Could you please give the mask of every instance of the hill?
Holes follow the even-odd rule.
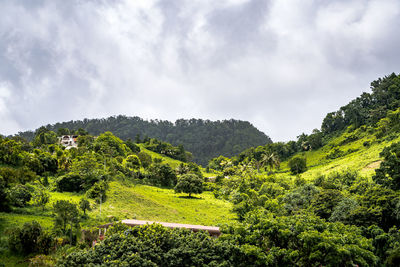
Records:
[[[190,198],[183,194],[176,194],[173,189],[179,175],[190,173],[202,176],[201,168],[194,163],[187,163],[147,149],[146,147],[157,150],[155,145],[165,145],[170,152],[175,151],[176,147],[152,139],[147,143],[135,144],[131,142],[124,142],[109,132],[103,133],[95,138],[90,135],[78,136],[78,147],[67,149],[58,143],[55,133],[42,127],[36,134],[32,142],[27,142],[19,138],[0,138],[0,262],[8,266],[20,265],[27,266],[27,262],[24,257],[30,253],[25,251],[39,252],[39,248],[31,251],[30,247],[40,247],[40,252],[44,248],[51,249],[57,236],[69,244],[74,244],[76,237],[82,238],[81,229],[93,229],[99,225],[122,219],[138,219],[176,223],[215,225],[232,222],[235,218],[231,203],[225,200],[215,199],[210,190]],[[16,227],[23,229],[34,227],[33,221],[37,222],[51,237],[49,245],[30,244],[22,253],[20,247],[11,247]],[[58,223],[63,218],[69,218],[71,225],[64,228]],[[83,212],[81,204],[84,199],[88,201],[89,210]],[[56,216],[56,205],[63,210],[61,217]]]
[[[58,123],[46,126],[49,130],[56,131],[59,129],[67,129],[75,131],[81,128],[93,135],[98,135],[103,132],[110,131],[120,138],[126,140],[130,138],[131,140],[144,139],[147,137],[154,138],[176,145],[183,145],[185,149],[193,154],[195,163],[206,165],[211,158],[221,155],[230,157],[250,147],[267,144],[272,142],[270,138],[247,121],[233,120],[214,121],[198,119],[189,119],[191,120],[179,119],[174,123],[163,120],[144,120],[138,117],[129,117],[120,115],[102,119],[88,119]],[[18,134],[32,141],[34,132],[25,132]]]
[[[19,138],[0,138],[0,201],[0,231],[7,234],[0,239],[0,255],[6,264],[15,263],[21,256],[10,257],[12,251],[40,253],[49,254],[36,257],[55,261],[61,266],[100,264],[151,266],[220,265],[259,266],[399,266],[400,258],[400,168],[400,76],[393,74],[371,83],[372,93],[365,93],[340,109],[327,115],[320,130],[314,129],[310,135],[301,134],[296,141],[273,143],[250,148],[230,158],[221,155],[211,160],[206,170],[191,162],[184,162],[191,155],[180,146],[176,147],[152,138],[145,138],[139,142],[123,141],[109,132],[102,133],[97,138],[83,133],[78,139],[78,148],[68,150],[56,144],[56,134],[44,127],[36,131],[33,142],[29,143]],[[221,224],[221,237],[214,239],[205,234],[179,230],[169,230],[157,225],[129,229],[120,224],[102,236],[94,226],[106,221],[130,218],[199,224]],[[186,189],[194,186],[200,191],[201,184],[206,191],[194,198],[176,194],[171,190],[181,182]],[[40,238],[31,240],[30,234],[41,227],[32,222],[17,230],[4,230],[7,226],[18,225],[33,219],[51,230],[51,235],[41,230]],[[52,198],[48,203],[41,202],[46,193]],[[92,209],[86,211],[86,197]],[[97,240],[99,244],[90,249],[93,240]],[[25,246],[30,239],[33,245]],[[68,220],[63,224],[63,214]],[[81,211],[76,210],[78,201]]]

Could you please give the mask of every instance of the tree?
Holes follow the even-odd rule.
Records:
[[[45,127],[40,127],[40,128],[36,130],[35,135],[33,142],[34,146],[39,147],[43,145],[52,144],[54,144],[58,142],[58,140],[57,136],[55,132],[51,131]]]
[[[143,167],[144,168],[146,168],[150,166],[152,162],[152,157],[148,154],[142,151],[138,153],[138,156]]]
[[[298,174],[305,172],[307,169],[306,163],[306,159],[302,157],[298,156],[297,156],[295,157],[294,157],[290,160],[289,161],[288,165],[291,171],[291,173],[295,175]]]
[[[43,211],[45,206],[49,201],[50,197],[50,194],[46,192],[47,191],[43,188],[40,188],[35,191],[33,198],[34,203],[38,206],[41,206],[42,208]]]
[[[119,138],[115,136],[110,132],[105,132],[97,137],[93,144],[94,146],[95,151],[101,153],[106,154],[110,156],[126,156],[126,152],[127,147],[120,138]]]
[[[32,195],[28,187],[24,185],[20,184],[15,185],[10,191],[10,197],[12,204],[13,205],[17,207],[25,207],[32,197]]]
[[[8,211],[9,209],[9,201],[6,189],[7,189],[6,184],[2,176],[0,174],[0,211]]]
[[[57,135],[59,136],[66,135],[70,135],[70,130],[67,128],[58,128],[57,131]]]
[[[86,210],[90,211],[91,209],[91,207],[89,201],[86,199],[84,199],[82,198],[79,203],[80,210],[81,209],[84,213],[85,216],[86,214]]]
[[[163,186],[173,186],[177,183],[177,178],[175,172],[168,164],[163,164],[157,163],[152,165],[150,169],[150,173],[151,177],[150,178],[154,184],[159,184]]]
[[[271,153],[267,153],[262,155],[262,157],[260,161],[260,165],[262,166],[269,167],[269,171],[271,172],[273,168],[279,168],[280,164],[280,162],[278,156],[273,152]]]
[[[65,235],[67,232],[67,228],[68,224],[70,226],[70,230],[71,240],[72,242],[72,233],[73,227],[77,228],[79,225],[79,213],[76,204],[70,202],[65,200],[58,200],[54,205],[54,211],[56,216],[55,219],[55,228],[61,228],[62,231]]]
[[[384,148],[380,155],[380,156],[384,158],[379,168],[375,170],[375,175],[372,177],[375,182],[393,190],[400,190],[400,143],[393,143],[391,146]]]
[[[35,251],[38,245],[39,238],[42,233],[42,228],[37,221],[32,221],[32,222],[24,224],[22,228],[14,228],[11,232],[8,242],[11,251],[23,254],[28,254]]]
[[[176,193],[181,193],[181,192],[189,194],[189,197],[191,197],[191,194],[201,194],[203,191],[203,181],[201,178],[194,174],[184,174],[178,178],[178,181],[174,189]]]
[[[169,229],[158,224],[146,225],[132,229],[120,224],[116,224],[108,230],[104,241],[95,246],[91,249],[85,250],[75,250],[58,261],[56,265],[61,267],[78,266],[103,266],[107,265],[114,266],[219,266],[262,266],[262,264],[254,264],[254,255],[249,254],[247,255],[235,244],[220,241],[219,238],[211,238],[208,233],[201,231],[195,233],[187,229]]]
[[[135,155],[129,155],[126,159],[126,166],[134,169],[139,169],[141,164],[139,157]]]

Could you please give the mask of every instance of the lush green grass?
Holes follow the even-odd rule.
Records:
[[[110,215],[122,219],[136,219],[168,222],[210,225],[216,225],[220,223],[225,223],[234,219],[234,215],[231,211],[232,207],[231,203],[224,201],[215,199],[213,195],[209,192],[205,192],[192,198],[187,198],[186,194],[175,194],[173,190],[143,185],[124,185],[119,182],[111,182],[107,200],[102,206],[102,216]],[[92,216],[99,214],[99,206],[89,214]]]
[[[376,168],[378,168],[381,160],[379,154],[385,147],[390,145],[391,143],[400,141],[400,137],[395,138],[392,140],[377,140],[375,136],[366,132],[357,131],[353,133],[346,132],[339,136],[330,140],[328,144],[317,150],[304,152],[297,154],[306,157],[308,169],[305,173],[301,174],[302,177],[306,179],[312,179],[320,175],[322,175],[337,171],[338,172],[346,170],[353,170],[357,171],[362,175],[370,179],[374,173]],[[288,166],[288,160],[282,163],[277,176],[282,177],[290,175],[290,172]],[[327,156],[332,152],[334,148],[336,148],[343,152],[346,155],[333,159],[328,159]],[[359,139],[352,141],[347,141],[352,134],[357,135]],[[366,142],[370,142],[369,146],[364,145]]]
[[[100,218],[99,205],[92,201],[90,202],[95,208],[89,212],[90,219],[84,220],[81,224],[83,227],[103,224],[107,221],[107,216],[113,216],[119,219],[137,219],[167,222],[184,223],[207,225],[216,225],[234,220],[235,216],[231,211],[232,207],[231,203],[224,201],[215,199],[210,192],[205,192],[192,198],[188,198],[183,194],[175,194],[173,190],[143,185],[123,184],[117,180],[110,183],[107,200],[102,205],[102,213]],[[85,194],[51,192],[51,200],[46,206],[44,211],[39,207],[30,206],[26,208],[14,209],[12,213],[8,213],[0,212],[0,262],[8,266],[28,266],[27,258],[12,255],[6,250],[7,236],[8,229],[15,227],[21,227],[24,223],[36,220],[44,227],[48,229],[52,229],[54,218],[51,210],[52,204],[58,200],[69,200],[75,203],[79,203],[79,201]]]
[[[173,190],[144,185],[124,184],[118,181],[112,181],[110,185],[109,191],[107,192],[108,198],[103,204],[101,218],[105,219],[108,216],[113,216],[119,219],[137,219],[184,223],[212,225],[223,223],[233,220],[234,216],[231,211],[232,207],[231,203],[224,201],[215,199],[213,195],[209,192],[205,192],[192,198],[187,198],[185,194],[175,194]],[[36,220],[43,226],[47,228],[51,228],[54,221],[51,208],[54,202],[58,200],[68,200],[77,204],[84,194],[70,193],[51,192],[50,202],[46,206],[44,211],[39,207],[30,206],[26,208],[22,208],[14,209],[12,213],[0,212],[0,234],[4,235],[7,229],[17,226],[22,226],[24,223]],[[92,219],[83,222],[83,226],[88,225],[92,225],[104,220],[99,219],[100,215],[99,205],[92,200],[91,203],[94,209],[88,213]]]
[[[162,159],[162,162],[170,165],[172,169],[176,169],[182,162],[178,160],[173,159],[169,157],[149,150],[145,148],[143,144],[138,144],[141,150],[142,151],[148,154],[153,158],[157,158]],[[217,175],[218,174],[213,173],[209,173],[205,171],[207,170],[199,165],[204,177],[213,177]]]
[[[141,150],[141,152],[144,152],[148,154],[153,158],[158,158],[162,159],[162,162],[168,164],[174,169],[179,166],[182,162],[178,160],[173,159],[169,157],[149,150],[145,148],[143,144],[138,144]]]

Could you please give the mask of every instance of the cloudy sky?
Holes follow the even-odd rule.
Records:
[[[288,141],[303,132],[310,133],[312,129],[319,128],[326,113],[335,110],[369,89],[370,81],[393,72],[398,73],[400,65],[400,0],[222,0],[68,0],[0,0],[0,134],[11,134],[50,123],[87,118],[98,118],[121,114],[152,119],[204,118],[213,120],[235,118],[249,121],[276,141]]]

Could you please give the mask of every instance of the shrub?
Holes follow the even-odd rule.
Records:
[[[101,199],[103,202],[106,198],[106,190],[108,189],[108,185],[105,181],[101,181],[96,183],[86,192],[88,198],[97,199],[95,200],[99,202],[100,197],[101,195]]]
[[[69,192],[78,192],[82,190],[82,185],[83,181],[81,176],[79,174],[71,173],[70,173],[63,176],[58,177],[58,178],[56,182],[57,191],[64,192],[64,191]]]
[[[140,161],[139,157],[135,155],[129,155],[126,159],[126,165],[127,167],[135,169],[139,169],[141,164]]]
[[[24,185],[19,184],[10,189],[10,193],[9,193],[12,205],[18,207],[25,207],[32,197],[32,195],[28,187]]]
[[[152,157],[148,154],[142,151],[138,153],[138,156],[143,167],[144,168],[146,168],[150,166],[152,162]]]
[[[297,157],[293,157],[289,162],[288,165],[292,174],[299,174],[305,172],[307,169],[306,163],[306,159],[302,157],[298,156]]]
[[[151,166],[150,171],[150,179],[152,183],[156,185],[169,186],[173,186],[177,183],[177,178],[174,170],[167,164],[155,164]]]
[[[6,190],[7,190],[6,184],[2,176],[0,174],[0,211],[8,211],[9,209],[9,204],[10,206],[8,195]]]
[[[32,222],[24,224],[22,228],[16,228],[12,229],[9,238],[9,247],[12,252],[21,254],[26,255],[35,252],[45,253],[49,253],[50,250],[53,244],[53,238],[46,232],[42,228],[40,224],[36,221],[32,221]]]

